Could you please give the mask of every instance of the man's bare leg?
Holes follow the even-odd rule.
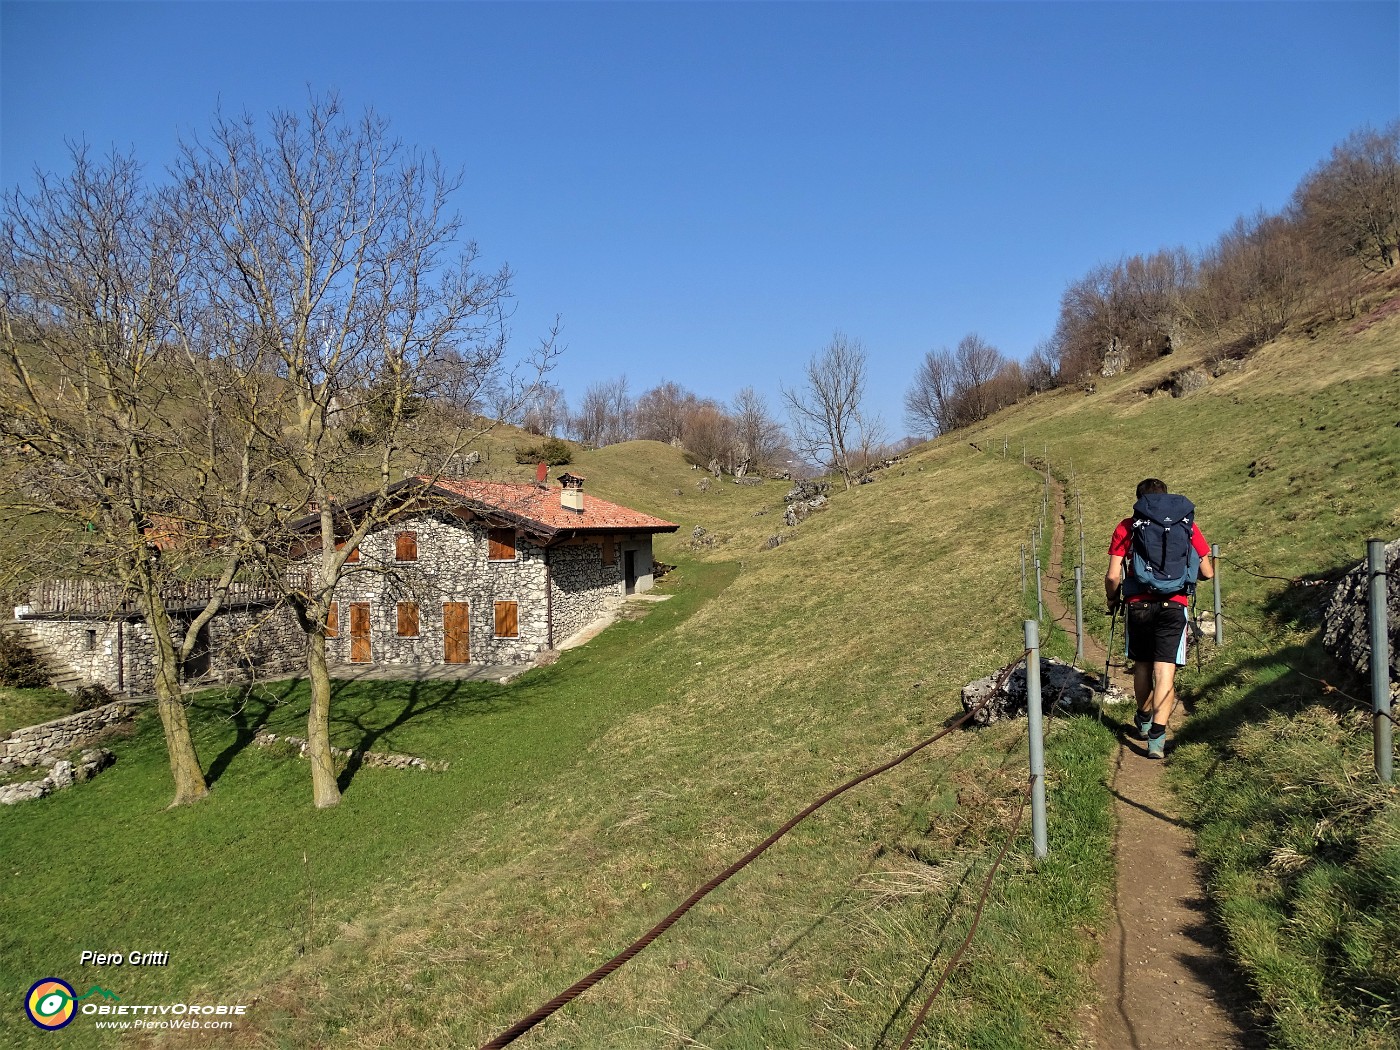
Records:
[[[1175,701],[1174,679],[1177,668],[1175,662],[1157,662],[1150,665],[1152,723],[1166,726],[1169,720]],[[1146,709],[1147,705],[1140,700],[1140,709]]]

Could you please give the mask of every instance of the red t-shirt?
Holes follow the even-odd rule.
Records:
[[[1131,546],[1130,531],[1133,519],[1131,517],[1121,521],[1115,530],[1110,543],[1109,552],[1110,557],[1116,556],[1125,558],[1129,555]],[[1210,547],[1198,526],[1193,521],[1191,544],[1196,553],[1203,559],[1210,555]],[[1174,595],[1170,601],[1189,607],[1190,601],[1188,595]],[[1128,597],[1129,602],[1149,599],[1147,594]]]

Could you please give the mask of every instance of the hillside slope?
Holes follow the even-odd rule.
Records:
[[[1358,559],[1364,538],[1400,528],[1400,316],[1264,347],[1242,369],[1185,398],[1140,394],[1183,364],[1176,354],[1083,392],[1057,390],[927,446],[792,529],[778,527],[785,483],[707,485],[668,445],[619,445],[577,457],[590,491],[683,524],[663,556],[680,564],[663,587],[677,596],[507,687],[448,692],[430,687],[340,695],[342,738],[452,761],[441,776],[357,772],[336,812],[309,814],[302,770],[250,746],[252,700],[206,698],[197,709],[202,754],[218,756],[219,779],[209,801],[175,816],[160,813],[161,754],[151,725],[123,744],[119,764],[91,786],[0,815],[11,879],[0,903],[9,917],[0,969],[21,975],[68,972],[98,919],[115,938],[156,940],[180,965],[125,977],[122,995],[241,995],[256,1001],[244,1045],[476,1046],[621,948],[813,797],[928,735],[957,710],[960,685],[1017,656],[1022,647],[1019,549],[1040,509],[1041,477],[1020,462],[1020,442],[1083,493],[1091,582],[1102,574],[1106,539],[1143,474],[1157,474],[1198,501],[1203,529],[1235,559],[1224,567],[1230,614],[1267,643],[1254,648],[1240,634],[1185,681],[1199,712],[1170,767],[1201,813],[1227,807],[1200,787],[1251,721],[1316,707],[1321,692],[1269,663],[1274,645],[1295,661],[1317,659],[1311,608],[1280,582],[1245,577],[1236,564],[1284,578],[1327,572]],[[520,1042],[525,1047],[831,1047],[895,1045],[970,926],[982,880],[1011,827],[1027,779],[1023,725],[957,735],[822,810],[625,968]],[[1051,858],[1036,865],[1024,826],[994,885],[981,926],[915,1045],[1058,1048],[1083,1041],[1076,1010],[1092,993],[1088,976],[1113,879],[1106,764],[1113,737],[1089,718],[1053,722],[1049,736]],[[1296,1022],[1265,971],[1294,933],[1279,922],[1262,966],[1237,932],[1232,937],[1275,1017],[1313,1027],[1288,1046],[1391,1046],[1382,1014],[1357,1004],[1394,988],[1387,938],[1400,922],[1378,914],[1374,936],[1344,942],[1374,979],[1363,992],[1316,991],[1304,964],[1283,960],[1317,1018]],[[97,826],[120,826],[140,850],[109,849],[96,876],[85,848]],[[1369,727],[1338,718],[1331,733],[1353,780]],[[1395,794],[1352,813],[1386,851]],[[259,710],[266,724],[295,726],[302,701],[292,685]],[[1286,896],[1311,868],[1269,870],[1255,862],[1255,883]],[[1267,822],[1250,818],[1268,862]],[[38,1040],[7,1017],[0,1033]],[[1237,703],[1245,704],[1212,721],[1210,703]],[[1243,772],[1270,770],[1255,747]],[[696,524],[716,542],[692,550]]]

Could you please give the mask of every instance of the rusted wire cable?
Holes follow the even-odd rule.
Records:
[[[796,814],[760,843],[696,890],[668,915],[625,949],[559,994],[481,1046],[480,1050],[497,1050],[506,1046],[620,968],[647,947],[704,898],[753,861],[810,815],[840,795],[866,781],[898,765],[966,723],[994,698],[1029,652],[1027,649],[1001,672],[995,686],[982,701],[927,739],[909,748],[894,758],[865,772],[828,792]]]
[[[1335,582],[1329,579],[1310,579],[1302,577],[1283,577],[1261,573],[1252,569],[1233,559],[1222,555],[1217,559],[1251,576],[1262,579],[1284,582],[1292,585],[1308,587],[1322,586]]]
[[[1371,706],[1371,701],[1363,700],[1332,684],[1325,679],[1314,676],[1304,672],[1295,666],[1280,658],[1274,657],[1276,662],[1297,675],[1322,686],[1324,693],[1335,693],[1359,705],[1367,707]],[[1259,635],[1243,625],[1233,618],[1222,614],[1222,618],[1234,628],[1242,632],[1258,644],[1267,648],[1271,645]]]
[[[950,975],[970,945],[978,929],[990,891],[993,879],[1016,837],[1024,816],[1024,812],[1037,778],[1032,774],[1023,795],[1011,830],[984,881],[976,910],[967,934],[943,970],[937,982],[920,1009],[898,1050],[908,1050],[915,1036],[922,1025],[935,999],[941,991]]]

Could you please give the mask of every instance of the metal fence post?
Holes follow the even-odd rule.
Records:
[[[1034,854],[1037,859],[1044,859],[1048,854],[1045,800],[1045,772],[1040,670],[1039,633],[1037,621],[1027,620],[1023,622],[1027,653],[1026,660],[1027,700],[1029,728],[1030,772],[1033,778],[1031,801]]]
[[[1021,584],[1022,594],[1024,599],[1027,587],[1026,558],[1026,546],[1023,542],[1020,547],[1020,562]]]
[[[1076,489],[1076,501],[1078,520],[1080,556],[1079,562],[1081,566],[1086,566],[1084,528],[1082,508],[1082,494]]]
[[[1367,543],[1370,616],[1370,633],[1375,769],[1381,781],[1389,784],[1393,778],[1393,724],[1391,720],[1389,673],[1390,660],[1387,605],[1386,544],[1383,539],[1369,539]]]
[[[1213,575],[1212,579],[1213,591],[1213,603],[1215,634],[1215,642],[1218,648],[1223,646],[1224,637],[1223,630],[1222,597],[1221,590],[1219,544],[1212,544],[1211,551]]]
[[[1037,556],[1035,560],[1036,587],[1037,595],[1037,623],[1044,618],[1043,608],[1041,570],[1041,560],[1037,552]]]
[[[1083,566],[1075,566],[1075,598],[1076,620],[1076,650],[1075,661],[1076,667],[1084,661],[1083,591]]]

